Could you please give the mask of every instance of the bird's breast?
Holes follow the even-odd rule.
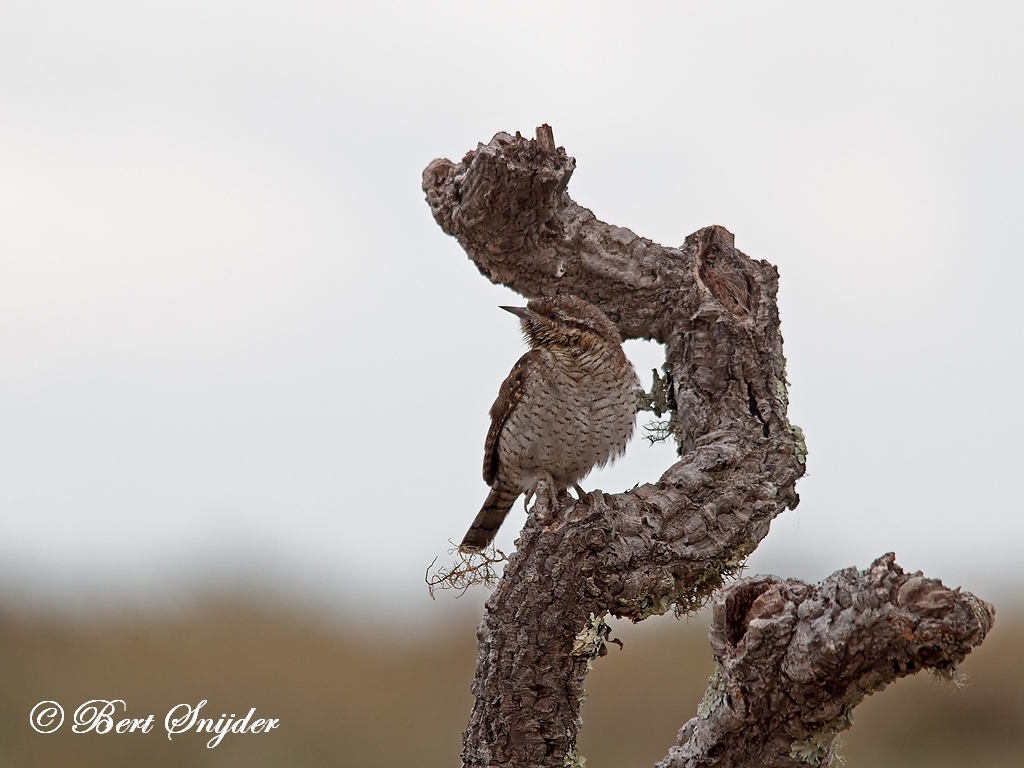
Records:
[[[578,481],[595,467],[603,465],[623,452],[633,432],[636,414],[635,388],[638,382],[632,367],[619,349],[602,353],[588,352],[546,355],[534,375],[530,395],[522,401],[503,431],[499,451],[502,463],[521,477],[521,487],[529,487],[543,471],[550,473],[559,484],[566,486]]]

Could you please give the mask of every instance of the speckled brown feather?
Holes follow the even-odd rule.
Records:
[[[499,393],[489,412],[491,423],[485,442],[483,464],[483,478],[489,487],[494,484],[498,470],[498,437],[509,416],[522,399],[524,391],[524,383],[530,367],[538,363],[539,352],[531,349],[519,359],[500,387]]]

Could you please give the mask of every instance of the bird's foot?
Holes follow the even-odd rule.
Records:
[[[544,473],[531,488],[527,490],[526,495],[528,500],[536,499],[532,509],[537,515],[542,524],[546,524],[554,519],[554,513],[559,507],[560,496],[558,487],[549,473]],[[561,495],[567,495],[566,489],[561,489]]]

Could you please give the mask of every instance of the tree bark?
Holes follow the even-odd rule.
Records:
[[[482,274],[529,297],[572,293],[601,307],[628,338],[653,339],[665,344],[670,430],[679,444],[680,459],[657,481],[614,496],[597,491],[580,500],[540,493],[479,627],[474,709],[464,739],[463,763],[468,766],[561,766],[574,764],[584,680],[593,659],[604,652],[607,614],[638,620],[672,609],[688,613],[706,602],[767,534],[771,520],[800,501],[794,485],[804,472],[806,449],[801,431],[787,420],[788,395],[777,305],[778,273],[774,266],[742,254],[725,228],[713,225],[690,235],[680,248],[665,247],[602,221],[569,198],[566,188],[576,161],[555,145],[549,128],[543,125],[536,140],[500,133],[456,163],[440,158],[424,169],[423,188],[436,222],[460,243]],[[982,639],[992,621],[993,608],[971,596],[935,587],[925,616],[899,595],[917,576],[907,578],[887,555],[865,572],[840,571],[817,587],[773,579],[741,580],[722,592],[716,601],[712,645],[721,667],[709,690],[704,714],[684,726],[680,743],[661,765],[784,766],[830,759],[831,741],[853,706],[871,688],[925,666],[948,670]]]
[[[866,695],[880,690],[895,679],[927,668],[951,678],[957,665],[993,626],[993,607],[969,594],[947,589],[938,581],[903,572],[890,552],[861,573],[853,568],[838,571],[817,586],[772,577],[738,580],[715,598],[710,639],[717,667],[698,712],[679,732],[679,742],[657,768],[693,768],[697,766],[772,766],[831,765],[834,736],[852,724],[852,710]]]

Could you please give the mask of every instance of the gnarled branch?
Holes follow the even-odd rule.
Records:
[[[464,739],[463,761],[466,766],[560,766],[573,760],[584,679],[593,658],[603,650],[606,614],[638,620],[674,608],[685,613],[703,604],[767,534],[771,520],[799,502],[794,485],[804,471],[806,451],[801,433],[787,418],[788,396],[776,298],[779,274],[771,264],[751,259],[735,248],[732,234],[715,225],[692,234],[680,248],[660,246],[625,229],[604,223],[569,198],[566,188],[576,162],[555,144],[546,125],[536,140],[500,133],[456,162],[435,159],[423,172],[423,187],[436,222],[458,240],[483,275],[528,297],[573,293],[601,307],[628,338],[654,339],[666,344],[666,369],[672,392],[671,430],[679,444],[680,458],[658,481],[615,496],[596,492],[579,501],[541,494],[480,624],[474,710]],[[722,752],[703,756],[704,764],[740,765],[722,760]]]

